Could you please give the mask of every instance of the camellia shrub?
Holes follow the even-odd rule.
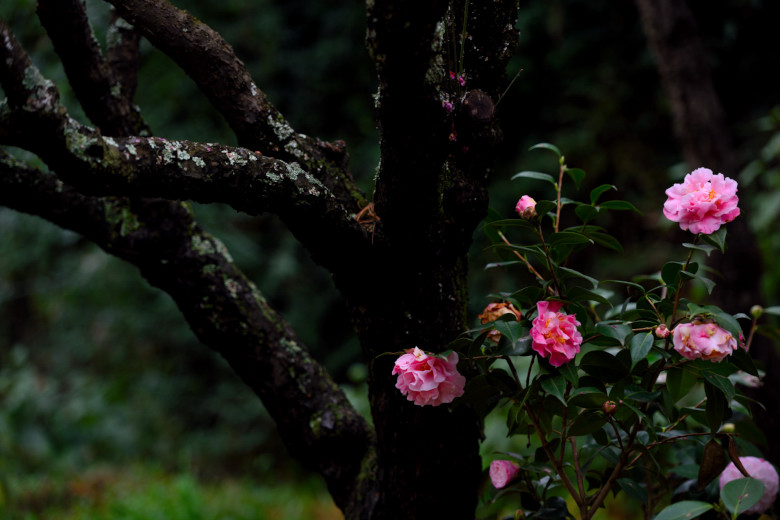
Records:
[[[601,199],[616,187],[607,184],[591,189],[585,202],[563,197],[564,180],[578,189],[586,172],[567,166],[559,149],[547,143],[534,146],[555,153],[561,166],[557,175],[525,171],[513,176],[548,182],[555,188],[555,200],[537,200],[524,193],[516,205],[517,219],[489,219],[484,229],[505,259],[487,267],[526,269],[537,284],[497,295],[478,318],[481,326],[452,341],[449,351],[433,355],[417,345],[401,355],[395,365],[399,388],[415,405],[469,405],[484,416],[496,409],[505,414],[507,434],[527,446],[521,453],[496,453],[485,472],[492,485],[485,487],[485,502],[513,501],[516,518],[592,518],[612,495],[636,502],[646,518],[689,520],[713,509],[727,517],[767,511],[779,490],[776,468],[761,458],[751,421],[751,406],[760,406],[743,393],[744,388],[760,384],[761,373],[748,355],[761,314],[780,314],[780,307],[754,308],[734,316],[716,306],[687,299],[689,283],[701,284],[708,295],[715,286],[697,259],[726,252],[726,224],[740,215],[736,181],[705,168],[696,169],[666,191],[663,214],[692,235],[683,245],[681,261],[668,261],[657,273],[628,280],[598,280],[573,268],[578,253],[593,246],[622,252],[621,243],[594,222],[601,213],[609,211],[639,211],[629,201]],[[746,337],[740,321],[749,325]]]

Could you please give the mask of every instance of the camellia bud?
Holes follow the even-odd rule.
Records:
[[[516,206],[516,210],[522,219],[529,220],[537,216],[536,209],[535,211],[536,201],[528,195],[523,195],[519,200]]]
[[[659,338],[665,338],[669,336],[671,332],[667,327],[665,324],[660,324],[655,330],[655,335]]]
[[[603,404],[602,409],[607,415],[611,415],[614,414],[617,409],[618,405],[615,401],[605,401]]]
[[[764,310],[762,306],[758,305],[753,305],[750,310],[750,313],[753,318],[758,319],[762,316]]]
[[[734,433],[735,431],[735,424],[733,423],[724,423],[722,427],[721,431],[725,433]]]

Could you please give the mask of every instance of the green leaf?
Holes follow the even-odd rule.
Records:
[[[536,207],[537,214],[541,216],[545,215],[557,207],[557,203],[553,201],[542,200],[537,202]]]
[[[754,376],[759,376],[758,371],[751,356],[742,348],[737,348],[732,354],[729,359],[730,362],[734,364],[737,368]]]
[[[618,210],[628,210],[633,211],[641,215],[641,211],[636,208],[633,204],[627,201],[621,200],[611,200],[600,203],[599,207],[603,209]]]
[[[769,307],[764,307],[763,310],[764,313],[774,315],[780,316],[780,306],[771,306]]]
[[[701,239],[705,242],[718,248],[722,252],[720,253],[725,253],[726,228],[722,227],[717,231],[709,235],[700,234]]]
[[[682,243],[683,247],[700,251],[705,252],[708,257],[712,253],[710,252],[717,250],[718,248],[714,246],[705,244]]]
[[[485,264],[484,270],[496,268],[505,267],[517,264],[521,264],[525,265],[525,262],[519,260],[515,261],[496,262]]]
[[[615,185],[607,184],[603,184],[593,189],[590,193],[590,200],[592,205],[595,205],[598,200],[603,193],[611,189],[617,191],[617,187]]]
[[[618,478],[617,482],[625,493],[630,497],[643,503],[646,504],[648,500],[648,494],[647,490],[635,481],[629,478]]]
[[[530,147],[529,150],[540,149],[546,149],[551,151],[556,154],[559,159],[563,156],[559,149],[555,146],[549,143],[539,143]]]
[[[566,406],[565,394],[566,386],[566,379],[562,376],[557,376],[555,377],[544,378],[540,380],[540,385],[544,391],[560,400]]]
[[[597,332],[603,335],[617,340],[621,345],[625,345],[625,339],[632,331],[631,327],[623,323],[603,322],[598,322],[595,327]]]
[[[563,275],[573,276],[587,280],[591,284],[593,288],[596,288],[599,284],[598,280],[573,269],[565,267],[559,267],[559,278],[564,279],[568,277]]]
[[[580,244],[593,243],[592,240],[583,234],[576,232],[566,231],[562,231],[557,233],[553,233],[549,238],[550,244],[554,246],[564,244]]]
[[[575,207],[575,213],[580,219],[584,223],[588,222],[597,216],[599,212],[599,209],[591,205],[582,204]]]
[[[712,504],[700,501],[682,501],[670,505],[665,508],[656,515],[654,520],[691,520],[713,508]]]
[[[557,190],[557,184],[556,180],[552,175],[540,172],[532,171],[523,171],[512,175],[511,180],[519,178],[526,178],[546,181],[552,184]]]
[[[638,362],[643,359],[645,359],[652,348],[654,340],[652,332],[649,332],[645,334],[638,334],[633,337],[631,341],[630,347],[632,367]]]
[[[560,374],[569,382],[573,385],[579,384],[579,378],[577,369],[573,362],[571,363],[567,363],[563,365],[558,368]]]
[[[575,389],[570,392],[570,396],[568,404],[585,408],[596,408],[601,409],[605,401],[609,400],[608,395],[599,389],[592,387],[584,387]]]
[[[742,513],[757,503],[761,498],[765,489],[764,485],[760,480],[753,478],[739,478],[731,481],[724,485],[720,492],[720,497],[725,507],[735,516]]]
[[[594,350],[585,354],[580,361],[580,369],[588,374],[608,383],[615,382],[621,379],[629,373],[629,367],[624,366],[616,357],[603,350]]]
[[[567,435],[575,436],[588,435],[602,428],[607,422],[606,418],[602,414],[597,411],[585,411],[576,417],[568,429]]]
[[[730,379],[721,375],[712,372],[702,373],[703,380],[712,385],[722,392],[726,399],[730,400],[735,397],[736,391]]]
[[[678,285],[680,278],[679,274],[683,267],[685,263],[677,261],[672,261],[665,263],[661,270],[661,277],[664,282],[668,285]]]
[[[576,190],[579,190],[581,183],[584,178],[586,174],[584,170],[577,168],[569,168],[567,167],[565,171],[571,178],[574,181]]]
[[[606,233],[600,232],[592,232],[587,235],[596,243],[602,246],[615,251],[622,253],[623,251],[622,245],[620,243],[616,238]]]
[[[690,392],[697,380],[697,376],[692,372],[683,368],[676,367],[667,370],[666,386],[672,399],[675,403]]]
[[[729,413],[728,402],[720,389],[710,384],[704,384],[707,399],[705,408],[707,424],[712,432],[717,432],[722,424],[730,414]]]
[[[680,271],[680,274],[685,276],[691,279],[696,279],[704,284],[708,294],[711,294],[714,287],[715,287],[716,283],[712,280],[708,278],[692,273],[688,271]]]
[[[517,218],[511,219],[504,219],[491,221],[485,223],[485,226],[494,227],[494,228],[503,227],[521,227],[530,229],[535,230],[535,226],[528,221],[523,219]]]
[[[580,287],[572,287],[567,291],[567,295],[570,300],[574,302],[587,301],[594,301],[608,305],[611,307],[611,302],[600,294],[591,290]]]

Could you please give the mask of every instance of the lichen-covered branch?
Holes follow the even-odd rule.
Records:
[[[0,79],[4,88],[14,94],[13,103],[0,110],[0,142],[21,147],[36,153],[67,182],[86,194],[167,198],[177,200],[190,199],[202,202],[223,202],[252,215],[270,211],[280,216],[309,249],[316,260],[332,271],[351,272],[360,264],[360,250],[370,246],[370,236],[353,217],[358,207],[345,207],[325,186],[297,164],[262,156],[247,150],[212,144],[202,144],[141,137],[121,138],[106,137],[68,117],[60,103],[57,88],[41,76],[9,33],[9,45],[3,49],[11,61],[0,63]]]
[[[107,251],[136,265],[147,280],[172,296],[199,339],[223,355],[245,382],[258,394],[277,423],[282,438],[293,455],[305,465],[318,471],[325,477],[337,503],[344,508],[352,507],[364,461],[372,451],[373,434],[320,364],[315,361],[281,316],[275,313],[252,283],[237,269],[223,244],[196,225],[186,204],[172,204],[167,201],[143,202],[147,207],[136,213],[124,211],[122,199],[89,197],[75,191],[52,175],[28,167],[3,155],[0,159],[0,204],[45,218],[60,226],[81,233]],[[159,218],[164,218],[167,225],[159,226]]]
[[[235,133],[241,146],[290,162],[297,162],[318,179],[346,206],[363,207],[366,203],[365,197],[355,184],[347,169],[348,158],[345,144],[340,141],[330,143],[296,132],[266,97],[262,90],[255,84],[242,61],[236,56],[231,46],[215,31],[203,22],[165,0],[108,0],[121,15],[155,46],[167,54],[188,74],[227,121]]]
[[[80,0],[39,0],[38,5],[38,16],[52,41],[61,61],[74,92],[86,114],[100,130],[109,135],[148,135],[148,129],[131,102],[132,98],[126,95],[126,87],[103,56],[89,24],[85,6]]]

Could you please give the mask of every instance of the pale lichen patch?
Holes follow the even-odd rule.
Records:
[[[212,255],[215,251],[214,244],[199,234],[192,235],[192,247],[195,252],[200,255]]]
[[[192,159],[193,163],[197,165],[197,166],[201,168],[205,167],[205,162],[200,158],[196,156],[195,155]]]

